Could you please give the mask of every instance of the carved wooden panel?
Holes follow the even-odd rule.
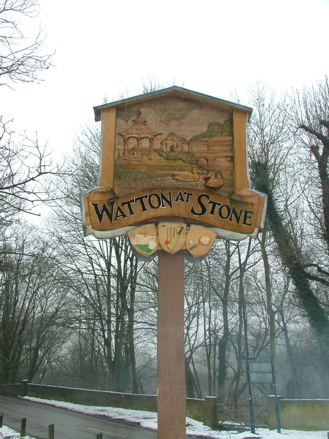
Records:
[[[99,238],[116,236],[125,233],[133,227],[139,226],[146,222],[172,220],[177,217],[180,222],[211,227],[218,236],[233,239],[243,239],[247,236],[255,236],[262,227],[264,216],[265,196],[249,189],[246,144],[246,126],[251,112],[250,108],[177,87],[167,89],[116,102],[95,107],[96,120],[102,120],[102,148],[99,187],[90,191],[83,196],[85,235],[92,233]]]

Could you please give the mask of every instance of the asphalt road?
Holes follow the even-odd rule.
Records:
[[[3,413],[3,424],[17,431],[20,431],[21,419],[26,417],[27,421],[26,434],[38,439],[48,439],[48,425],[55,424],[54,432],[55,439],[94,439],[96,434],[103,433],[103,439],[157,439],[157,432],[145,429],[122,422],[112,421],[100,416],[82,414],[70,411],[66,409],[56,408],[39,403],[33,402],[18,398],[0,396],[0,413]]]

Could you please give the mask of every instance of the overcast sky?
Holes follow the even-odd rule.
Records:
[[[247,105],[248,91],[258,80],[279,93],[292,88],[302,88],[323,79],[329,72],[328,41],[329,0],[165,0],[93,0],[39,0],[41,10],[39,18],[30,22],[31,32],[37,29],[40,21],[48,34],[45,51],[56,51],[53,60],[54,67],[44,73],[42,83],[18,86],[13,90],[1,89],[1,111],[7,119],[14,117],[16,131],[27,131],[31,136],[37,131],[42,142],[48,141],[54,151],[68,151],[83,124],[94,124],[93,107],[126,96],[133,96],[142,93],[142,82],[148,83],[150,77],[165,86],[176,85],[215,97],[234,101],[234,94],[239,95],[241,104]]]

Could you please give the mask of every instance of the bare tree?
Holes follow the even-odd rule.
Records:
[[[21,24],[29,20],[37,18],[38,12],[38,0],[1,0],[0,5],[0,85],[11,87],[12,83],[37,82],[40,80],[39,75],[40,72],[50,67],[52,55],[43,54],[42,50],[45,39],[45,32],[41,29],[37,29],[35,35],[27,35],[23,30],[24,26]]]
[[[305,185],[304,196],[308,203],[308,207],[312,216],[312,225],[314,228],[315,236],[324,242],[327,248],[327,253],[329,256],[329,173],[328,169],[329,161],[329,78],[327,75],[324,80],[319,82],[315,85],[296,92],[292,95],[289,108],[289,118],[291,127],[300,147],[300,151],[299,160],[303,161],[305,174],[308,178]],[[318,266],[318,281],[327,280],[326,286],[329,285],[329,274],[328,270],[321,270],[321,265]]]
[[[101,380],[90,369],[90,375],[95,376],[94,387],[104,386],[113,390],[138,392],[137,365],[135,350],[135,298],[137,287],[137,275],[140,268],[126,236],[109,240],[98,240],[92,237],[84,238],[80,210],[80,195],[82,191],[97,185],[100,153],[100,127],[92,128],[86,127],[75,143],[73,154],[67,161],[68,178],[59,185],[60,197],[65,197],[65,201],[58,204],[56,208],[56,226],[52,233],[60,251],[57,257],[63,269],[63,277],[66,290],[71,292],[78,311],[72,318],[72,323],[90,349],[88,356],[92,359],[93,351],[105,366]],[[95,362],[91,361],[89,366],[94,367]]]
[[[63,342],[65,335],[63,312],[66,302],[65,293],[58,288],[59,284],[55,276],[54,263],[51,246],[38,237],[34,236],[32,229],[26,226],[24,232],[17,228],[2,244],[0,250],[0,379],[1,383],[12,383],[23,378],[33,379],[42,374],[41,370],[47,368],[47,361],[58,353],[56,351]],[[61,331],[57,330],[61,327]]]
[[[253,181],[257,190],[267,194],[268,199],[267,214],[267,224],[275,241],[278,254],[287,269],[295,287],[295,292],[315,334],[318,343],[319,353],[325,377],[329,378],[329,343],[328,305],[324,291],[328,283],[328,274],[325,268],[328,263],[328,255],[323,249],[327,247],[325,220],[328,208],[325,204],[328,179],[327,129],[325,122],[328,118],[327,94],[320,88],[318,97],[323,99],[322,103],[316,99],[312,100],[306,89],[303,94],[304,98],[292,97],[290,107],[287,100],[277,104],[272,100],[268,104],[262,95],[258,102],[255,128],[263,116],[269,113],[275,135],[272,141],[266,124],[254,131],[252,166]],[[315,193],[319,204],[318,182],[323,196],[319,205],[314,204],[315,200],[308,195]],[[310,153],[316,154],[315,161],[310,159]],[[303,130],[306,135],[301,137],[299,130]],[[317,179],[315,172],[317,168],[319,173]],[[293,137],[289,128],[293,128]],[[324,89],[328,90],[327,82]],[[316,95],[314,90],[311,95]]]
[[[12,133],[8,127],[8,123],[4,123],[0,116],[0,223],[0,227],[10,225],[14,220],[18,213],[23,212],[38,215],[36,208],[45,203],[50,202],[54,197],[52,188],[54,184],[47,177],[60,175],[60,167],[52,162],[50,155],[46,147],[40,146],[38,139],[30,139],[25,135],[20,137],[23,139],[17,143],[13,142]]]
[[[50,187],[50,183],[45,181],[45,176],[59,174],[59,168],[52,164],[47,148],[40,145],[37,136],[32,139],[25,134],[17,138],[11,127],[12,121],[6,120],[4,115],[0,113],[0,226],[8,226],[19,212],[35,213],[35,208],[41,203],[49,201],[52,197]],[[44,32],[38,28],[34,35],[26,35],[23,29],[28,28],[26,21],[35,20],[38,14],[38,0],[0,0],[0,85],[10,87],[17,83],[37,82],[41,80],[39,74],[50,67],[51,56],[42,53],[45,36]]]

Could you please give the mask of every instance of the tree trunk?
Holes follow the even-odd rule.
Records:
[[[272,304],[272,290],[270,274],[270,266],[268,256],[265,245],[266,230],[263,231],[261,242],[261,247],[262,257],[264,269],[265,279],[266,301],[267,315],[268,315],[270,334],[270,348],[272,357],[275,362],[276,356],[276,338],[275,317],[275,313]]]
[[[218,345],[218,398],[219,402],[224,402],[226,395],[226,388],[227,366],[227,348],[229,337],[229,328],[228,303],[230,284],[230,265],[231,261],[230,244],[227,240],[226,245],[225,283],[224,286],[223,296],[220,297],[222,305],[223,331],[222,337],[220,339]]]

